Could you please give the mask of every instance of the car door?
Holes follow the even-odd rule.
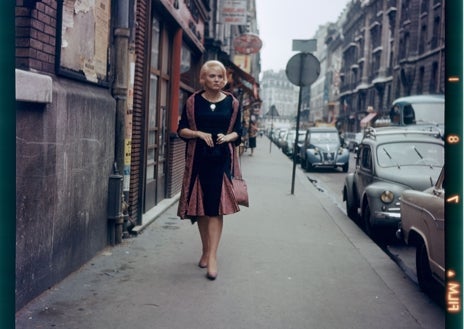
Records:
[[[359,164],[357,170],[357,180],[356,185],[359,198],[362,196],[364,191],[366,187],[372,183],[373,179],[373,171],[372,152],[370,146],[366,144],[362,144],[358,154],[359,160]]]
[[[439,273],[443,277],[443,273],[445,261],[445,243],[444,228],[445,224],[444,207],[444,198],[445,192],[443,184],[444,178],[444,170],[442,170],[441,174],[435,186],[429,193],[425,194],[425,198],[418,199],[418,206],[423,209],[421,218],[424,220],[424,224],[428,231],[429,244],[428,249],[431,261],[432,273]],[[441,278],[443,281],[444,277]]]

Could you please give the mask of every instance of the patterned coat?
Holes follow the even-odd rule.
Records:
[[[196,145],[198,139],[186,139],[187,145],[185,164],[185,168],[182,185],[181,193],[178,206],[178,216],[182,219],[189,218],[195,221],[197,216],[204,216],[203,201],[203,193],[201,188],[201,184],[198,177],[192,177],[192,171]],[[225,215],[234,213],[240,210],[234,195],[231,182],[225,173],[224,175],[222,189],[219,207],[219,215]],[[194,112],[195,95],[202,91],[198,91],[192,95],[187,99],[186,106],[187,116],[190,130],[197,130]],[[229,128],[227,133],[231,132],[238,114],[239,108],[239,102],[232,94],[225,92],[224,93],[233,97],[233,111]],[[234,143],[229,143],[229,147],[231,156],[231,166],[230,170],[232,173],[232,166],[234,159],[238,154]],[[192,179],[196,179],[193,185],[192,191],[189,191]]]

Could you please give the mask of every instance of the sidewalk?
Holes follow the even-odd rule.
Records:
[[[292,165],[275,145],[270,148],[268,139],[264,137],[257,140],[258,145],[252,157],[246,154],[241,157],[242,172],[248,184],[250,196],[250,208],[244,208],[237,214],[225,217],[224,229],[219,252],[219,276],[213,283],[205,278],[205,271],[196,266],[200,256],[201,248],[197,228],[188,221],[181,221],[176,217],[177,202],[173,202],[152,222],[141,229],[138,237],[125,240],[121,245],[105,250],[76,272],[24,307],[16,316],[16,328],[111,329],[125,328],[138,329],[265,329],[307,329],[350,329],[393,328],[397,329],[444,328],[444,312],[426,297],[419,290],[383,252],[327,198],[310,183],[303,172],[297,167],[294,194],[290,195],[292,172]]]

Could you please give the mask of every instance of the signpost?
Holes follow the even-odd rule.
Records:
[[[294,145],[293,164],[292,179],[291,194],[294,194],[294,186],[296,166],[296,158],[295,153],[297,149],[299,135],[300,113],[302,93],[302,89],[301,87],[310,85],[317,80],[320,73],[320,62],[315,56],[308,52],[308,49],[315,50],[315,48],[311,40],[306,40],[309,42],[303,42],[299,40],[293,43],[293,50],[300,50],[301,52],[293,56],[288,62],[286,68],[286,73],[287,77],[291,83],[300,87],[299,94],[297,114],[296,133]],[[294,49],[300,45],[302,49]]]

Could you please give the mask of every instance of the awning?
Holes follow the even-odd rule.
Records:
[[[362,128],[366,127],[371,120],[378,114],[374,112],[373,112],[371,113],[370,113],[361,120],[360,123],[361,128]]]

